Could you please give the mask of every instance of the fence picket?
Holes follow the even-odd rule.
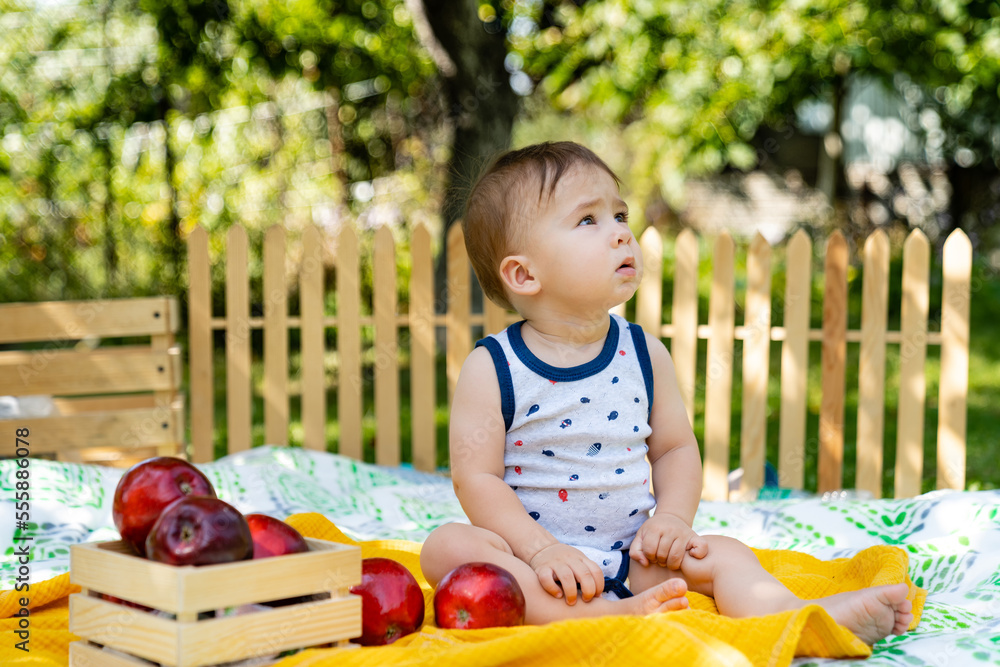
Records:
[[[227,232],[226,277],[226,354],[227,380],[226,384],[228,448],[229,454],[247,450],[251,445],[251,353],[250,344],[251,332],[249,318],[248,253],[247,233],[243,227],[235,225]]]
[[[864,247],[863,290],[859,368],[859,383],[856,463],[856,488],[870,492],[876,498],[881,498],[884,442],[884,405],[886,361],[886,343],[890,250],[888,237],[884,231],[876,230],[867,240]]]
[[[493,302],[484,296],[484,303],[483,307],[484,313],[483,336],[501,332],[508,325],[508,311]]]
[[[926,345],[942,344],[938,429],[938,487],[964,487],[969,321],[972,249],[967,236],[957,231],[945,242],[941,333],[928,333],[930,243],[920,231],[911,234],[904,247],[902,331],[886,331],[890,244],[884,232],[874,232],[865,245],[861,328],[847,330],[847,241],[837,232],[827,242],[822,330],[810,330],[812,247],[808,235],[800,229],[786,246],[784,326],[771,326],[772,248],[757,234],[748,248],[746,308],[742,326],[735,326],[735,246],[729,234],[720,234],[714,246],[708,324],[698,324],[699,239],[688,229],[678,235],[675,245],[674,292],[670,324],[662,324],[662,236],[650,228],[639,238],[646,271],[637,294],[636,321],[648,332],[671,339],[671,351],[688,416],[694,422],[698,340],[708,339],[704,420],[705,498],[727,499],[735,340],[742,340],[743,397],[739,459],[745,473],[738,497],[751,499],[762,484],[767,440],[767,399],[770,340],[782,342],[779,483],[784,487],[803,488],[809,343],[822,340],[822,401],[820,407],[819,492],[842,487],[846,342],[860,342],[857,487],[880,495],[883,457],[886,344],[901,343],[899,422],[895,476],[897,497],[919,494],[922,476]],[[229,452],[248,448],[252,437],[251,341],[253,328],[264,331],[264,435],[268,444],[288,443],[288,328],[300,327],[302,344],[302,419],[307,447],[326,449],[325,328],[336,327],[339,453],[358,459],[363,458],[362,326],[374,326],[376,463],[392,466],[400,464],[399,326],[409,327],[413,464],[420,470],[434,470],[437,462],[435,381],[437,325],[444,324],[447,335],[446,359],[449,403],[459,371],[472,346],[473,320],[487,333],[501,331],[511,314],[487,301],[482,318],[471,318],[469,265],[460,226],[448,232],[447,310],[443,316],[436,313],[431,234],[424,225],[416,225],[410,238],[413,257],[408,314],[398,314],[395,245],[391,230],[382,227],[374,233],[372,317],[361,316],[358,234],[345,224],[336,239],[336,314],[325,315],[323,236],[315,226],[304,229],[298,318],[287,313],[286,232],[278,226],[267,230],[264,240],[263,317],[250,317],[247,234],[237,226],[227,231],[225,318],[212,317],[209,241],[206,230],[196,226],[188,240],[192,460],[200,462],[213,458],[213,329],[225,331]]]
[[[449,231],[447,237],[447,292],[449,307],[446,317],[446,332],[447,340],[446,361],[449,409],[460,370],[472,347],[470,324],[471,311],[470,296],[470,267],[461,226],[457,221]]]
[[[339,437],[338,453],[359,460],[363,460],[362,439],[363,390],[361,360],[361,335],[359,251],[357,234],[351,225],[344,224],[339,232],[337,239],[336,262],[337,334],[336,340],[339,362],[337,382]]]
[[[820,409],[819,424],[818,491],[822,493],[842,488],[843,470],[845,381],[846,361],[847,295],[848,246],[845,237],[837,230],[828,239],[824,268],[823,333],[821,365],[822,374],[821,378],[822,394]]]
[[[662,294],[663,272],[663,242],[660,233],[653,227],[649,227],[642,234],[639,243],[641,249],[643,266],[643,274],[636,298],[636,323],[645,331],[655,336],[659,337],[662,326]]]
[[[670,345],[670,352],[675,367],[679,389],[685,404],[690,424],[694,426],[695,397],[697,382],[696,375],[698,347],[698,287],[699,249],[697,236],[689,229],[683,229],[678,236],[675,245],[675,261],[673,299],[671,315],[673,334]]]
[[[763,486],[766,454],[766,433],[769,368],[771,309],[771,247],[758,231],[750,245],[747,262],[747,290],[744,326],[746,332],[743,344],[743,394],[740,450],[743,473],[739,495],[745,499],[753,499],[759,489]]]
[[[303,264],[300,276],[301,344],[303,362],[301,366],[302,386],[301,403],[302,409],[303,447],[321,451],[326,451],[326,398],[325,375],[324,294],[324,269],[322,255],[323,240],[319,229],[314,225],[308,225],[302,234],[303,252]]]
[[[286,232],[282,225],[273,225],[265,232],[264,251],[263,301],[264,309],[264,379],[263,392],[265,444],[287,445],[289,412],[288,393],[288,346],[287,287],[285,282]]]
[[[941,370],[939,394],[937,469],[937,488],[964,489],[966,462],[966,405],[968,389],[971,273],[972,269],[972,246],[968,237],[961,229],[955,229],[945,242],[943,252],[943,271],[940,366]]]
[[[378,429],[376,435],[375,460],[378,465],[395,466],[400,463],[399,390],[398,344],[395,245],[391,230],[384,225],[376,229],[374,241],[373,286],[373,307],[375,326],[375,366],[374,370],[375,416]]]
[[[779,444],[779,485],[794,489],[802,489],[804,485],[804,472],[809,342],[809,325],[811,298],[812,243],[805,231],[800,229],[791,237],[786,250],[786,285],[784,305],[784,320],[785,338],[782,344],[781,358]]]
[[[412,456],[414,467],[419,470],[432,471],[436,469],[436,387],[433,273],[433,262],[431,250],[431,234],[426,225],[418,223],[413,230],[411,241],[412,261],[410,292],[409,326],[411,345],[410,385],[411,389]]]
[[[900,347],[899,396],[895,476],[895,494],[897,498],[920,494],[923,461],[924,412],[926,392],[924,369],[926,355],[929,290],[930,245],[926,236],[918,229],[911,233],[904,244],[901,315],[902,341]]]
[[[202,226],[195,226],[188,239],[189,303],[189,347],[192,462],[204,463],[214,460],[214,398],[213,355],[214,348],[212,331],[211,272],[207,232]]]
[[[703,497],[709,500],[726,500],[728,496],[728,483],[732,384],[735,314],[734,285],[734,243],[729,234],[722,231],[716,242],[713,255],[713,273],[709,309],[709,335],[706,364],[706,396],[704,442],[704,478]]]

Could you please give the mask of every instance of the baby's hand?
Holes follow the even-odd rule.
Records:
[[[707,543],[705,539],[697,535],[690,526],[679,517],[668,513],[660,513],[652,516],[644,522],[630,545],[629,554],[632,559],[647,567],[651,563],[674,570],[678,570],[685,555],[689,554],[696,558],[704,558],[707,554]]]
[[[600,568],[576,548],[560,543],[554,543],[538,551],[528,563],[535,572],[543,589],[556,598],[565,596],[567,604],[572,605],[576,603],[578,582],[582,598],[586,602],[603,592],[604,576]]]

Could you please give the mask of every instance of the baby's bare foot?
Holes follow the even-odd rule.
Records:
[[[633,607],[632,613],[639,615],[645,615],[662,612],[687,609],[689,605],[686,597],[687,587],[683,579],[675,578],[665,581],[651,588],[644,591],[629,599]]]
[[[911,601],[907,600],[908,588],[907,584],[894,584],[864,589],[838,594],[815,601],[825,608],[830,615],[840,624],[846,627],[867,644],[871,645],[890,634],[901,634],[906,631],[913,618]]]

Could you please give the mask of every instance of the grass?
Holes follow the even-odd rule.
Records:
[[[1000,319],[1000,286],[996,269],[978,257],[973,268],[973,284],[967,436],[967,488],[972,490],[1000,488],[1000,466],[995,465],[997,448],[996,431],[1000,401],[1000,349],[992,326]],[[899,353],[898,345],[887,346],[885,410],[883,495],[892,497],[895,456]],[[855,480],[855,448],[858,402],[858,368],[859,344],[849,342],[847,352],[844,427],[844,488],[853,488]],[[933,489],[936,475],[937,402],[939,369],[938,347],[928,346],[926,370],[927,385],[924,436],[924,492]],[[810,344],[807,414],[805,488],[815,489],[820,395],[820,343]],[[771,463],[777,463],[779,411],[780,343],[772,343],[770,359],[771,375],[768,391],[767,456]],[[222,348],[215,355],[215,456],[226,454],[225,363]],[[739,466],[739,445],[742,396],[742,347],[738,340],[735,348],[731,427],[731,469]],[[365,461],[373,461],[376,426],[372,385],[373,359],[368,359],[364,368],[363,432]],[[447,435],[446,376],[443,356],[437,364],[437,465],[447,466]],[[328,418],[326,432],[329,451],[336,452],[339,433],[337,414],[336,351],[329,351],[326,357]],[[406,348],[402,350],[400,381],[400,424],[403,461],[410,460],[410,390]],[[264,444],[262,387],[264,367],[256,351],[252,362],[253,401],[252,446]],[[301,402],[294,385],[300,359],[292,337],[289,445],[302,445]],[[858,328],[860,320],[860,271],[850,272],[851,309],[848,327]],[[899,260],[895,259],[891,275],[896,279],[890,290],[890,328],[898,328]],[[695,432],[701,442],[704,431],[704,385],[696,393]],[[930,319],[932,331],[940,315],[940,283],[931,287]],[[821,326],[822,286],[818,276],[814,291],[813,328]],[[785,286],[776,279],[774,286],[774,324],[783,320],[779,302]],[[666,251],[664,297],[667,301],[672,293],[670,248],[669,242]],[[710,277],[707,266],[700,282],[703,309],[707,308]],[[704,378],[706,341],[700,341],[698,377]],[[253,349],[262,349],[261,332],[255,331]],[[776,253],[775,275],[780,277],[782,258]],[[933,266],[932,275],[940,275],[940,266]],[[737,322],[742,322],[742,314],[737,303]],[[330,338],[327,346],[332,350],[335,342]],[[737,266],[737,276],[745,268]]]

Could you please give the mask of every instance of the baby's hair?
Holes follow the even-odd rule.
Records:
[[[499,273],[500,262],[519,248],[535,210],[528,198],[531,186],[537,182],[538,190],[537,204],[541,204],[544,197],[551,196],[561,177],[575,164],[590,164],[605,171],[620,184],[620,180],[605,162],[588,148],[574,142],[563,141],[539,143],[504,153],[487,166],[471,189],[462,223],[466,246],[473,268],[486,296],[502,307],[512,308],[503,286]]]

